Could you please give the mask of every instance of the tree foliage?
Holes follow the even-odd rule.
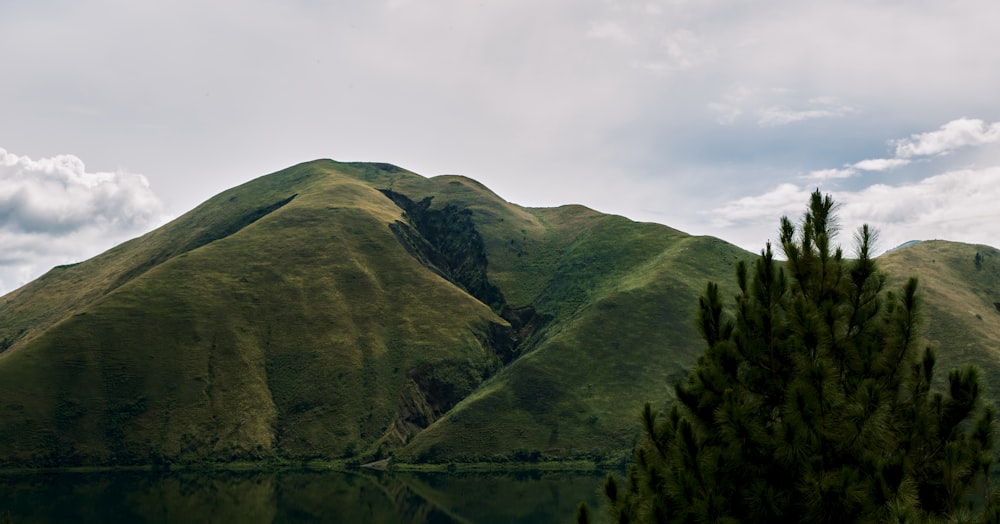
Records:
[[[936,353],[920,344],[921,303],[916,279],[911,278],[900,290],[891,292],[871,253],[875,233],[865,225],[856,235],[856,255],[849,260],[833,243],[837,230],[834,202],[816,191],[798,228],[788,218],[781,219],[780,240],[787,262],[776,261],[769,243],[751,268],[742,263],[737,269],[739,292],[732,307],[725,307],[718,285],[710,282],[699,302],[699,326],[707,348],[686,381],[675,386],[677,400],[666,413],[658,413],[647,403],[641,417],[645,437],[637,449],[625,484],[610,476],[604,485],[613,522],[900,522],[996,520],[997,496],[988,480],[993,459],[994,410],[983,405],[979,371],[971,366],[950,372],[943,392],[932,391]]]

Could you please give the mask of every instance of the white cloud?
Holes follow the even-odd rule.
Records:
[[[874,171],[878,172],[891,170],[903,166],[907,165],[911,162],[906,159],[893,159],[878,158],[874,159],[869,159],[846,165],[842,168],[835,168],[815,170],[811,171],[806,175],[800,178],[811,180],[834,180],[850,178],[859,174],[859,171]]]
[[[857,174],[856,170],[851,168],[839,169],[833,168],[835,169],[830,169],[816,170],[811,172],[803,178],[814,180],[819,180],[840,179],[853,177]]]
[[[833,187],[824,190],[842,204],[841,215],[845,230],[852,231],[866,222],[882,231],[883,249],[891,248],[910,240],[942,238],[955,241],[995,245],[1000,235],[1000,214],[995,203],[1000,200],[1000,159],[984,156],[986,167],[961,169],[946,164],[915,182],[887,182],[840,190],[838,181],[858,176],[864,172],[887,172],[916,163],[913,157],[944,155],[959,148],[985,145],[1000,141],[1000,123],[986,125],[982,120],[962,118],[948,122],[935,131],[913,134],[910,138],[889,141],[896,146],[897,157],[891,158],[872,158],[845,164],[840,168],[814,170],[798,178],[823,183]],[[750,250],[759,241],[759,231],[783,215],[800,216],[814,186],[785,183],[757,196],[740,198],[717,207],[707,215],[721,237],[731,238]],[[749,232],[758,230],[755,241]],[[911,181],[916,172],[906,173]]]
[[[810,119],[835,117],[840,115],[841,113],[825,109],[794,110],[786,107],[777,106],[760,109],[759,114],[758,123],[762,126],[770,126],[783,125]]]
[[[791,89],[779,87],[764,88],[741,85],[737,85],[724,93],[721,100],[707,104],[708,109],[717,115],[716,122],[723,125],[733,124],[739,118],[748,111],[752,111],[761,104],[761,100],[765,100],[787,96],[792,93]]]
[[[913,184],[890,185],[884,184],[873,185],[856,192],[835,193],[835,198],[844,202],[841,215],[845,224],[855,228],[866,222],[880,230],[885,250],[911,240],[944,239],[961,242],[995,245],[1000,237],[1000,216],[995,203],[1000,200],[1000,165],[981,169],[956,170],[928,177]]]
[[[759,224],[763,221],[774,221],[779,216],[796,214],[807,200],[810,191],[794,184],[784,183],[761,195],[741,198],[712,211],[711,216],[712,224],[717,227],[728,227],[736,225],[745,226],[749,224]]]
[[[831,97],[817,97],[809,100],[804,108],[794,109],[784,106],[775,106],[765,107],[758,110],[758,124],[762,126],[776,126],[789,124],[806,120],[825,118],[837,118],[857,112],[857,109],[849,105],[843,104]]]
[[[10,153],[0,147],[0,242],[4,247],[4,255],[0,260],[0,292],[5,292],[39,275],[54,265],[83,260],[163,221],[163,204],[153,192],[145,176],[123,172],[88,172],[83,162],[74,155],[63,155],[35,160]]]
[[[907,159],[895,158],[890,159],[884,158],[877,158],[875,159],[869,159],[860,161],[853,164],[852,167],[864,171],[884,171],[907,165],[911,162]]]
[[[669,17],[659,17],[663,13],[661,5],[648,4],[644,5],[619,6],[610,10],[615,18],[604,18],[590,21],[584,34],[587,39],[612,42],[628,49],[626,60],[635,69],[659,74],[681,72],[709,64],[717,55],[717,50],[711,40],[701,37],[694,29],[678,23],[679,21]]]
[[[828,191],[840,205],[839,216],[843,233],[850,235],[865,222],[879,230],[882,251],[912,240],[944,239],[961,242],[995,245],[1000,235],[1000,214],[995,203],[1000,200],[1000,165],[981,169],[956,170],[928,177],[911,184],[874,184],[856,191]],[[716,227],[732,229],[734,238],[743,238],[745,230],[772,224],[776,231],[779,216],[801,217],[813,188],[792,184],[782,184],[759,196],[739,198],[711,211],[712,223]],[[840,243],[849,245],[851,236],[845,236]],[[844,245],[846,251],[854,246]],[[748,249],[753,249],[752,245],[743,245]]]
[[[895,144],[885,153],[886,139],[934,129],[958,114],[998,121],[996,99],[1000,84],[1000,46],[995,45],[1000,4],[994,0],[922,3],[918,10],[897,2],[844,2],[640,0],[467,2],[394,0],[348,3],[243,1],[199,2],[95,2],[0,2],[0,49],[18,49],[4,57],[0,143],[17,151],[74,151],[94,165],[128,165],[148,175],[175,215],[246,179],[312,158],[388,161],[424,174],[458,173],[474,177],[512,201],[541,206],[577,202],[635,217],[641,208],[659,208],[666,224],[732,239],[730,230],[709,231],[699,212],[788,182],[859,187],[873,174],[887,184],[965,165],[996,165],[997,150],[947,157],[895,156]],[[862,170],[879,157],[912,159],[912,166],[877,172]],[[929,151],[930,136],[902,141],[901,150]],[[771,216],[754,233],[753,247],[776,225]],[[624,172],[635,182],[607,189]],[[972,135],[990,137],[992,126],[979,126]],[[813,179],[797,178],[824,166]]]
[[[964,147],[984,145],[1000,141],[1000,122],[988,124],[979,119],[960,118],[946,123],[939,130],[913,135],[907,139],[902,139],[890,142],[895,145],[896,157],[907,158],[917,156],[947,155],[954,150]]]
[[[834,96],[817,96],[805,98],[793,89],[782,87],[759,88],[739,85],[724,93],[720,100],[707,104],[708,109],[716,114],[716,122],[725,125],[731,124],[744,114],[756,115],[758,125],[762,127],[775,127],[808,120],[839,117],[859,113],[856,107],[844,103]]]

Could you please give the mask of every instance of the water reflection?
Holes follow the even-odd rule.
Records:
[[[576,504],[583,499],[596,506],[601,474],[555,473],[513,474],[438,474],[304,471],[273,473],[199,473],[191,472],[151,473],[123,472],[94,474],[62,473],[23,475],[0,475],[0,523],[7,516],[16,524],[42,522],[185,522],[297,523],[302,522],[439,523],[572,522]]]

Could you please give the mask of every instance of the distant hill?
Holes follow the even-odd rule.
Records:
[[[457,175],[426,178],[388,164],[340,163],[324,159],[295,166],[223,192],[167,225],[79,264],[57,268],[0,301],[0,466],[170,463],[270,459],[286,460],[395,457],[412,461],[563,459],[614,455],[629,450],[637,433],[637,412],[646,399],[662,404],[703,349],[694,325],[697,298],[708,280],[719,281],[726,295],[734,295],[734,264],[754,255],[716,238],[691,236],[662,225],[635,222],[582,207],[525,208],[508,203],[477,182]],[[920,274],[928,304],[928,338],[941,348],[940,367],[975,361],[991,376],[999,376],[1000,268],[995,248],[926,241],[879,257],[892,276]]]
[[[1000,322],[1000,253],[994,247],[935,240],[922,242],[890,252],[878,258],[879,266],[891,276],[890,283],[898,287],[908,276],[916,276],[919,280],[925,306],[925,337],[938,354],[937,380],[945,380],[948,370],[966,363],[976,364],[983,371],[989,395],[994,399],[1000,399]]]
[[[922,242],[921,240],[910,240],[899,245],[885,252],[889,252],[914,246]]]

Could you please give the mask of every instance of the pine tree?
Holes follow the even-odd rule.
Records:
[[[799,228],[783,217],[779,235],[786,262],[776,261],[769,243],[751,268],[742,263],[737,269],[738,294],[731,309],[725,308],[718,286],[710,282],[699,302],[699,326],[707,349],[685,382],[675,386],[676,400],[667,413],[658,413],[647,403],[641,417],[645,437],[637,449],[624,486],[611,475],[604,484],[612,522],[872,522],[981,521],[997,519],[997,495],[989,485],[989,470],[994,461],[994,411],[983,405],[981,378],[972,366],[950,372],[945,392],[932,392],[935,356],[931,348],[920,349],[921,303],[916,279],[910,279],[899,292],[889,291],[871,253],[875,233],[865,225],[856,236],[856,257],[848,260],[833,243],[837,228],[834,202],[816,191]]]

